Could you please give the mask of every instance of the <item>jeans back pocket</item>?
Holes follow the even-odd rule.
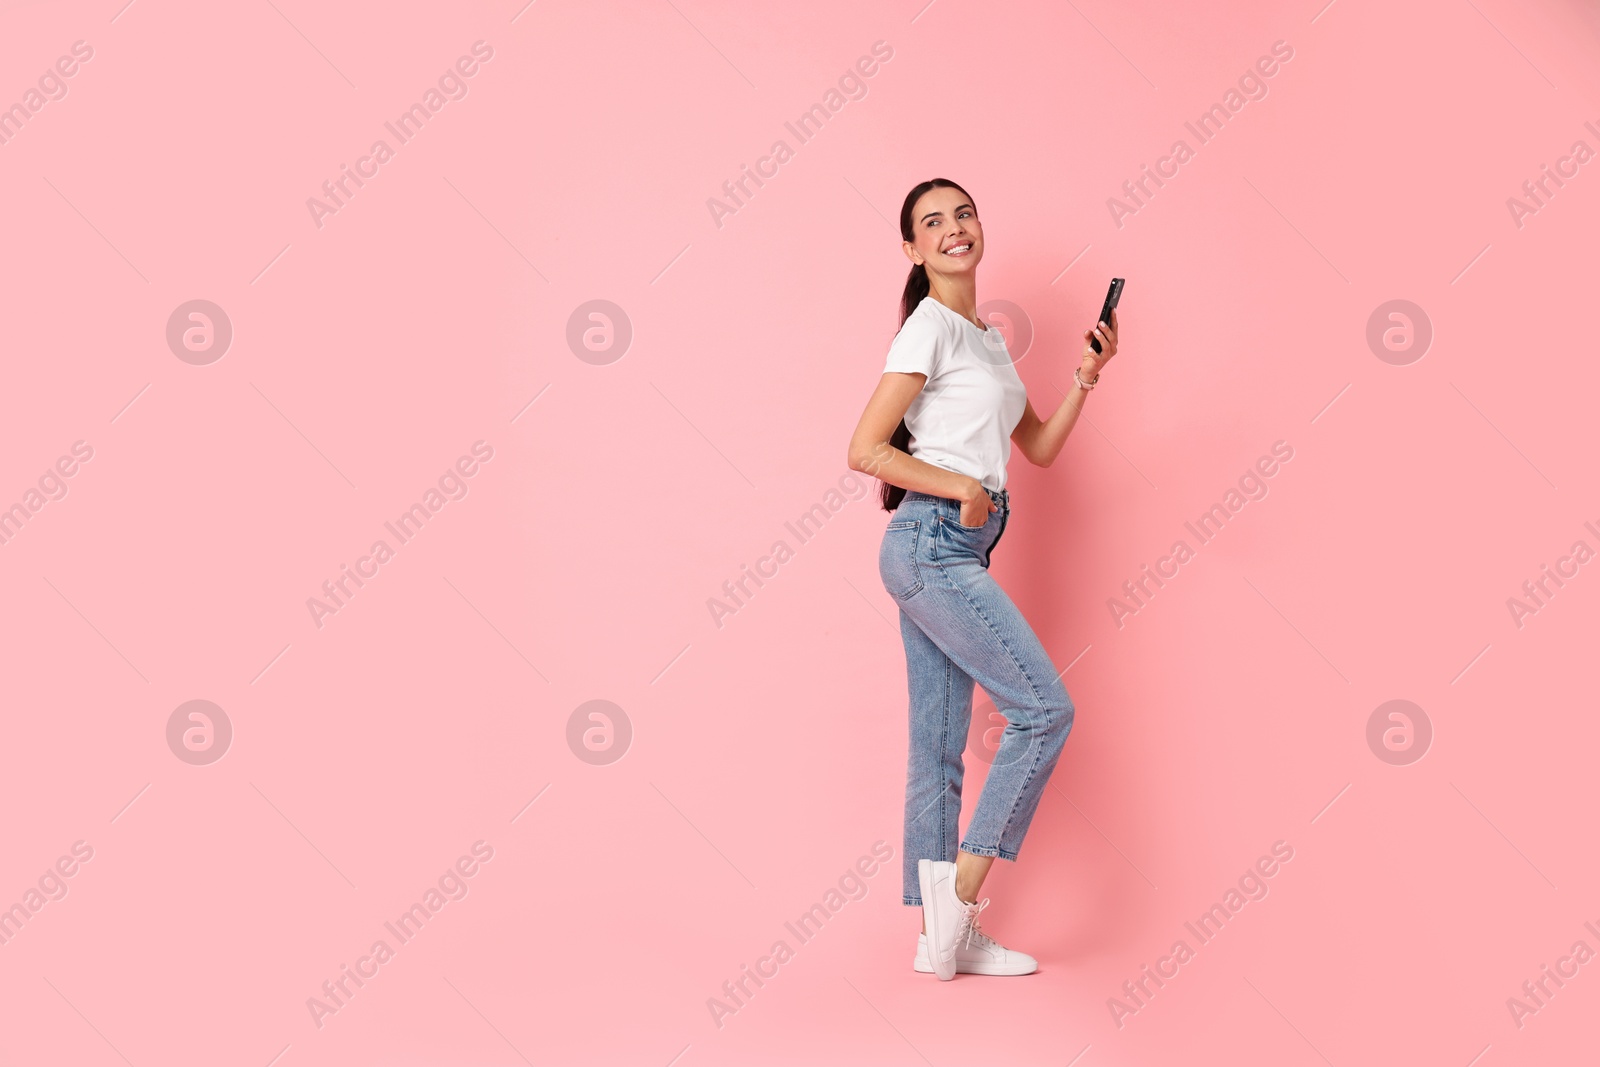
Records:
[[[917,557],[917,549],[920,537],[921,520],[904,520],[889,523],[886,528],[880,550],[880,576],[887,593],[899,600],[908,599],[924,587]]]

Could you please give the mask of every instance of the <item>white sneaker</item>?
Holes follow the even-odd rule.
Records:
[[[958,898],[955,891],[956,867],[955,862],[918,859],[918,875],[930,968],[942,982],[952,980],[957,972],[957,943],[968,937],[973,919],[988,902],[967,904]]]
[[[1034,973],[1037,969],[1036,958],[1018,951],[1007,949],[982,932],[974,920],[970,929],[970,943],[958,944],[955,955],[957,973],[966,973],[988,975],[1024,975]],[[926,973],[934,971],[929,959],[927,936],[919,933],[918,948],[913,967],[917,971]]]

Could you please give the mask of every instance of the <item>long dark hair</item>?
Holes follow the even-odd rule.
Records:
[[[899,218],[900,229],[903,241],[914,242],[914,225],[912,214],[918,199],[929,190],[941,187],[954,188],[963,194],[976,211],[975,203],[970,195],[956,183],[946,179],[936,178],[918,184],[911,189],[903,202]],[[908,275],[900,302],[900,326],[904,324],[931,289],[924,264],[913,264]],[[883,481],[880,490],[880,499],[883,510],[894,512],[906,494],[906,488]],[[903,417],[888,443],[902,452],[907,451],[911,436]]]

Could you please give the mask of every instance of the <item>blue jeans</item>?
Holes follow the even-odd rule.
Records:
[[[880,550],[880,576],[887,592],[897,601],[908,670],[910,732],[903,851],[903,902],[921,905],[916,861],[923,859],[956,860],[964,767],[975,683],[981,686],[1007,721],[960,849],[973,854],[1014,860],[1074,720],[1075,708],[1047,653],[1015,604],[987,571],[991,554],[1009,518],[1009,492],[986,490],[998,508],[979,528],[962,526],[959,502],[909,490],[888,523]]]

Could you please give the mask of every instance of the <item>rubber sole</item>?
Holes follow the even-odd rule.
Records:
[[[957,974],[974,974],[990,976],[1020,976],[1037,973],[1037,968],[1027,971],[1020,971],[993,969],[986,966],[970,965],[964,967],[958,960],[957,967]],[[919,956],[914,962],[914,970],[921,973],[934,973],[932,967]]]

